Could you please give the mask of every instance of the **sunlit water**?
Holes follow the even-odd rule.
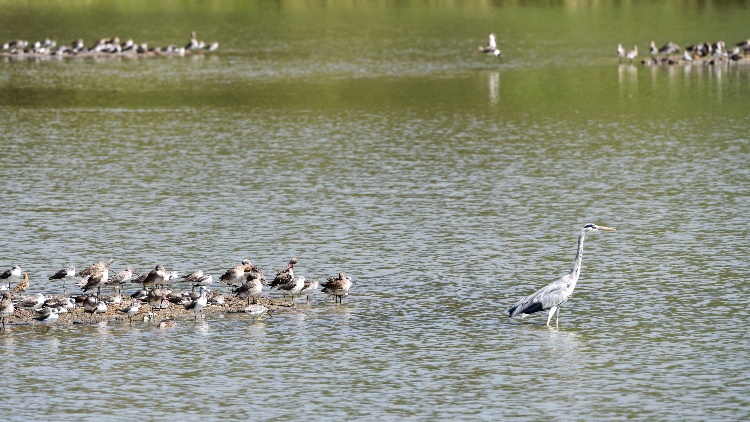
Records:
[[[228,46],[213,57],[144,60],[0,62],[3,236],[0,240],[0,267],[18,264],[31,274],[31,293],[58,291],[45,278],[61,267],[116,257],[115,270],[131,265],[142,272],[160,263],[181,273],[199,268],[216,275],[247,257],[270,274],[296,255],[298,273],[319,280],[345,270],[356,282],[342,306],[320,297],[255,323],[243,315],[208,316],[202,321],[185,320],[164,331],[149,323],[55,326],[50,331],[26,325],[11,326],[0,338],[6,387],[2,420],[65,415],[90,419],[174,416],[250,419],[455,418],[496,420],[505,418],[739,420],[750,413],[746,275],[750,173],[747,127],[749,68],[654,68],[616,63],[613,47],[600,52],[576,34],[549,34],[568,38],[538,46],[520,37],[503,64],[474,52],[489,31],[447,25],[439,7],[409,28],[410,10],[373,11],[376,30],[352,38],[361,19],[321,32],[298,36],[243,45],[230,34],[212,33]],[[547,329],[542,314],[519,321],[506,318],[509,305],[571,269],[579,227],[589,222],[617,227],[618,231],[587,236],[583,272],[575,295],[561,311],[560,328]],[[535,9],[525,18],[534,23],[563,16]],[[292,12],[275,17],[281,28],[299,23]],[[457,18],[468,27],[478,10]],[[492,10],[525,17],[518,8]],[[390,11],[403,25],[390,28]],[[560,59],[547,56],[552,44]]]

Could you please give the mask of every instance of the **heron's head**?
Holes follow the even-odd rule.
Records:
[[[586,232],[601,231],[615,231],[615,229],[613,228],[602,226],[598,226],[595,224],[588,223],[590,224],[586,224],[583,228]]]

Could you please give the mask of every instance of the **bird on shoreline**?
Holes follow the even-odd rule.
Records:
[[[310,295],[315,293],[319,286],[319,282],[316,278],[310,281],[306,280],[302,289],[299,293],[300,296],[306,296],[308,304],[310,301]]]
[[[7,282],[7,290],[11,290],[11,283],[16,281],[22,276],[22,271],[21,267],[17,265],[13,265],[11,269],[5,270],[0,276],[0,282]]]
[[[2,328],[4,331],[6,327],[5,325],[6,317],[10,316],[15,312],[15,308],[12,301],[11,296],[9,292],[6,291],[2,293],[2,299],[0,299],[0,319],[2,322]]]
[[[132,318],[139,312],[141,305],[140,301],[135,299],[133,299],[128,307],[120,309],[120,312],[125,314],[128,316],[130,324],[132,325]]]
[[[109,285],[114,286],[115,290],[121,289],[123,285],[133,277],[134,273],[133,269],[129,266],[126,266],[125,270],[119,272],[113,277],[106,282],[105,285]]]
[[[28,289],[29,285],[29,279],[28,274],[27,272],[23,272],[23,279],[16,285],[12,291],[12,293],[16,294],[20,294],[24,292]]]
[[[57,308],[44,308],[39,315],[34,318],[37,322],[47,326],[46,332],[49,332],[51,325],[58,320],[59,314],[60,313]]]
[[[155,269],[150,271],[146,276],[140,283],[146,288],[146,285],[153,285],[156,287],[163,286],[166,276],[166,272],[164,267],[159,263],[155,268]]]
[[[199,290],[200,296],[185,306],[185,310],[193,311],[195,314],[195,320],[197,320],[199,314],[202,310],[208,303],[207,296],[208,289],[200,285]]]
[[[267,284],[264,275],[261,271],[252,271],[247,273],[245,282],[233,290],[237,297],[247,297],[249,306],[250,300],[252,297],[253,303],[257,303],[257,298],[261,295],[264,285]]]
[[[233,267],[220,276],[219,281],[227,285],[232,286],[241,284],[245,279],[245,274],[251,271],[254,267],[250,261],[251,260],[244,259],[241,265]]]
[[[322,284],[323,288],[322,293],[326,294],[330,296],[334,296],[334,300],[338,299],[338,303],[342,303],[343,298],[347,296],[353,282],[350,277],[345,276],[344,272],[339,272],[338,277],[336,278],[330,276],[326,282]]]
[[[51,276],[49,277],[49,281],[58,280],[62,281],[63,289],[63,294],[65,294],[65,281],[74,277],[75,277],[75,267],[68,267],[61,269]]]
[[[82,291],[87,291],[94,288],[97,288],[97,294],[100,294],[101,286],[108,281],[109,271],[110,267],[114,261],[114,258],[110,258],[108,262],[101,261],[91,265],[78,273],[76,276],[81,277],[88,277],[87,283],[83,286]]]
[[[618,43],[617,46],[618,63],[619,62],[621,62],[623,58],[627,57],[626,56],[626,52],[622,45],[623,44]]]
[[[583,251],[584,240],[587,233],[602,231],[613,231],[616,229],[592,224],[586,224],[581,230],[578,240],[578,251],[571,271],[554,282],[549,284],[536,292],[521,300],[508,310],[508,314],[510,318],[520,315],[524,318],[525,316],[541,311],[548,311],[547,326],[549,326],[553,315],[557,312],[556,325],[559,323],[559,311],[561,306],[569,299],[573,292],[580,275]]]

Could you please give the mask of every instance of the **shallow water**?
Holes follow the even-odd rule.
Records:
[[[81,26],[90,39],[118,30],[157,44],[181,41],[195,27],[202,38],[223,43],[215,56],[138,60],[0,61],[1,193],[4,234],[0,240],[0,267],[20,264],[31,277],[30,293],[60,291],[45,279],[58,268],[116,257],[114,269],[148,270],[158,263],[183,273],[198,268],[216,275],[247,257],[271,275],[295,255],[299,274],[319,280],[345,270],[356,283],[341,306],[320,297],[256,323],[241,315],[210,316],[160,331],[152,323],[54,326],[47,335],[41,327],[17,325],[0,334],[4,373],[10,381],[2,419],[68,415],[86,419],[185,416],[276,419],[496,419],[507,418],[698,420],[747,418],[750,408],[745,275],[748,247],[750,69],[735,66],[655,68],[617,63],[613,46],[673,38],[683,45],[706,39],[742,40],[749,11],[729,3],[662,9],[657,6],[545,7],[534,5],[383,5],[318,7],[308,2],[265,2],[168,11],[123,7],[114,15],[103,6],[61,8],[58,12]],[[588,235],[581,279],[572,299],[562,309],[559,329],[544,327],[545,315],[510,321],[504,312],[516,301],[571,269],[579,227],[589,222],[617,227],[617,232]],[[30,19],[34,6],[6,7],[0,30],[3,39],[37,34],[49,27],[50,36],[66,40],[78,37],[75,28],[61,27],[51,5]],[[502,63],[474,52],[493,29],[507,57]]]

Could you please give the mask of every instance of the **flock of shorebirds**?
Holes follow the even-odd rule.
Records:
[[[77,273],[74,267],[64,268],[48,277],[50,281],[62,281],[65,294],[65,281],[74,281],[84,294],[73,296],[48,297],[41,293],[31,296],[21,296],[29,287],[28,273],[16,265],[0,274],[0,319],[5,330],[5,318],[21,310],[36,310],[35,320],[49,328],[60,315],[78,307],[91,315],[107,313],[110,305],[120,305],[122,301],[121,288],[127,284],[142,285],[143,288],[130,295],[130,305],[118,309],[120,314],[128,317],[132,324],[132,317],[139,313],[143,304],[151,306],[151,311],[168,308],[170,304],[182,305],[185,310],[194,312],[196,320],[208,303],[223,304],[224,296],[212,294],[208,287],[214,283],[213,277],[199,270],[180,276],[177,271],[166,271],[161,263],[148,273],[139,275],[129,266],[112,277],[108,275],[114,259],[93,264]],[[268,311],[267,307],[257,302],[265,286],[278,290],[285,296],[291,296],[292,307],[296,296],[307,296],[307,301],[322,285],[322,292],[340,303],[348,295],[353,281],[342,272],[321,284],[317,279],[309,280],[302,276],[295,276],[293,269],[298,260],[292,257],[285,269],[278,272],[269,284],[263,272],[248,260],[226,271],[216,282],[230,287],[232,294],[239,298],[247,298],[247,307],[242,310],[260,320]],[[164,287],[175,282],[191,283],[192,291],[176,292]],[[112,296],[103,296],[100,289],[106,286],[112,286],[116,294]],[[166,320],[159,324],[172,324],[175,322]]]
[[[669,64],[667,65],[700,63],[711,64],[738,62],[747,59],[750,54],[750,38],[736,43],[734,48],[728,49],[724,41],[704,42],[690,45],[683,50],[680,46],[670,41],[665,44],[660,48],[656,48],[656,43],[652,40],[649,46],[649,58],[641,60],[642,64],[650,65]],[[626,51],[621,44],[617,44],[617,54],[620,61],[624,59],[631,63],[639,56],[638,48],[635,44],[633,49]]]
[[[655,42],[651,41],[649,48],[649,58],[641,61],[642,64],[650,65],[667,64],[682,64],[703,63],[710,64],[727,63],[743,61],[750,61],[750,38],[736,43],[734,48],[728,49],[724,41],[706,42],[691,45],[684,49],[671,41],[665,44],[661,48],[657,48]],[[478,51],[486,55],[490,55],[502,59],[503,55],[497,44],[496,35],[490,32],[486,46],[478,46]],[[620,62],[627,59],[631,64],[639,56],[638,46],[634,45],[632,50],[626,50],[622,44],[617,44],[617,54]]]
[[[146,43],[138,43],[131,39],[121,41],[119,37],[105,38],[100,39],[88,48],[82,39],[75,40],[68,45],[58,45],[56,41],[46,38],[42,41],[30,42],[24,39],[15,39],[3,44],[0,54],[15,57],[35,58],[46,57],[110,57],[133,56],[141,57],[146,56],[181,56],[203,52],[212,52],[218,50],[219,42],[208,43],[197,38],[196,32],[192,31],[190,38],[184,47],[171,44],[163,47],[151,47]]]

